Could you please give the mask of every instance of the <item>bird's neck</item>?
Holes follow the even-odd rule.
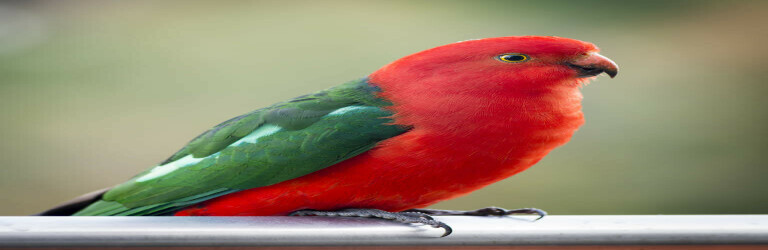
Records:
[[[469,91],[459,94],[454,93],[427,97],[417,97],[395,100],[391,100],[394,105],[390,107],[395,113],[395,121],[415,128],[427,130],[433,133],[456,138],[482,136],[484,140],[498,140],[509,141],[509,137],[524,139],[532,137],[552,137],[552,134],[542,135],[542,133],[551,132],[557,130],[563,133],[567,132],[568,138],[583,122],[583,116],[581,112],[581,102],[582,96],[578,88],[569,84],[563,84],[558,86],[543,88],[536,88],[525,91],[504,92],[500,91],[493,92]]]

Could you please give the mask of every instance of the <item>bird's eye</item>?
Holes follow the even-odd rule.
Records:
[[[510,53],[506,54],[503,54],[496,57],[499,61],[514,63],[521,62],[529,60],[529,58],[527,55],[515,53]]]

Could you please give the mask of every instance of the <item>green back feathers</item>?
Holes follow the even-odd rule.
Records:
[[[220,124],[200,135],[191,141],[183,148],[161,164],[177,160],[190,154],[197,158],[208,156],[228,146],[232,143],[249,134],[262,125],[268,123],[292,130],[297,130],[307,127],[334,110],[353,105],[362,105],[380,107],[389,104],[385,100],[379,99],[375,94],[378,88],[367,84],[367,78],[349,82],[333,88],[307,95],[297,97],[286,102],[278,103],[269,107],[257,110],[250,113],[233,118]]]
[[[381,108],[389,103],[376,97],[376,88],[368,84],[365,78],[309,95],[302,96],[225,121],[192,140],[188,145],[159,165],[142,173],[105,193],[100,201],[95,202],[74,215],[154,215],[166,213],[219,196],[251,188],[266,186],[292,179],[314,172],[369,150],[381,141],[405,132],[407,128],[391,125],[390,112]]]

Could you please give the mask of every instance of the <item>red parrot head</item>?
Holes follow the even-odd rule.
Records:
[[[481,89],[485,91],[497,89],[516,89],[525,88],[531,90],[550,87],[557,85],[579,86],[595,76],[604,73],[613,78],[618,72],[618,66],[611,60],[597,53],[599,49],[591,43],[566,38],[539,36],[513,36],[463,41],[434,48],[413,54],[395,61],[371,75],[373,82],[382,84],[385,88],[391,85],[410,85],[408,86],[391,86],[397,88],[403,87],[417,92],[425,87],[433,89],[451,89],[465,91],[472,89]]]
[[[381,96],[391,102],[399,122],[406,124],[430,124],[446,130],[455,129],[456,120],[472,120],[479,124],[494,124],[495,119],[504,119],[517,122],[515,126],[549,126],[553,124],[565,124],[574,129],[583,122],[580,110],[581,93],[578,88],[603,72],[614,78],[619,67],[609,59],[597,53],[599,49],[591,43],[560,37],[530,36],[513,36],[464,41],[433,48],[404,57],[383,67],[369,76],[370,82],[382,88]],[[565,116],[572,120],[565,122]]]

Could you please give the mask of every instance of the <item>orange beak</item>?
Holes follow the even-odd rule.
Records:
[[[579,77],[589,77],[598,75],[604,72],[612,78],[614,78],[618,73],[618,65],[614,62],[608,58],[601,55],[595,52],[591,52],[586,56],[570,62],[566,63],[568,66],[577,70],[579,74]]]

